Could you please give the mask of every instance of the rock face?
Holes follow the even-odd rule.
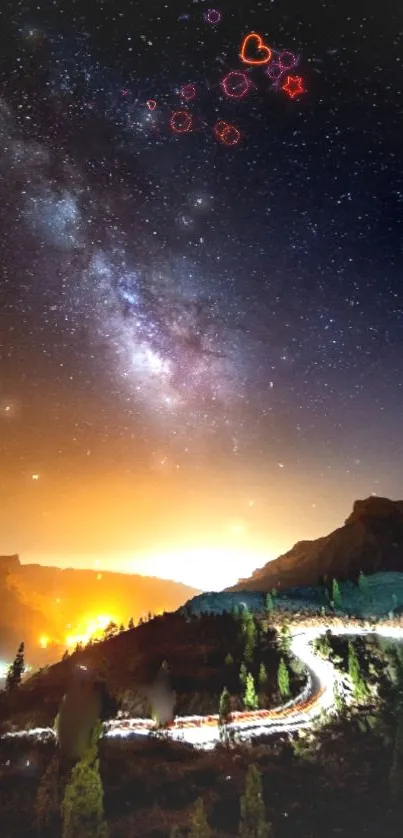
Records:
[[[17,571],[21,567],[20,562],[18,554],[12,555],[4,555],[0,556],[0,576],[4,577],[8,575],[9,573]]]
[[[354,503],[353,510],[344,525],[328,535],[315,540],[298,542],[291,550],[257,570],[247,579],[242,579],[228,590],[268,591],[275,587],[282,590],[292,587],[314,585],[323,582],[324,578],[341,580],[356,579],[361,570],[366,574],[382,571],[403,571],[403,501],[392,501],[386,498],[370,497],[364,500],[358,500]]]

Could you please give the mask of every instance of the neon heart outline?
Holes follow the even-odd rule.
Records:
[[[268,64],[272,57],[272,51],[264,42],[263,38],[259,34],[252,32],[245,37],[241,47],[240,57],[243,63],[253,65],[261,65]],[[267,57],[263,59],[248,59],[245,55],[246,50],[247,46],[251,39],[257,40],[257,50],[265,53]]]

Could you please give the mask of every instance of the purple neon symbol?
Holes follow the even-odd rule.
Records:
[[[212,25],[217,25],[220,23],[222,16],[220,11],[216,9],[208,9],[206,13],[205,12],[205,17],[206,21]]]

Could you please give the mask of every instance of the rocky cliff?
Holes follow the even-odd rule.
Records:
[[[393,501],[385,498],[371,497],[364,500],[358,500],[354,503],[353,510],[343,526],[323,537],[310,541],[300,541],[286,553],[257,570],[247,579],[242,579],[228,590],[268,591],[275,587],[281,590],[291,587],[317,585],[326,577],[330,580],[334,578],[341,580],[356,579],[361,570],[367,574],[388,570],[403,572],[403,501]]]

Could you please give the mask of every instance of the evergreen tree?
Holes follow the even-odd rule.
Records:
[[[242,614],[242,632],[244,640],[244,658],[247,663],[251,663],[253,660],[255,650],[257,633],[255,621],[253,616],[249,610],[245,608]]]
[[[332,652],[332,648],[331,644],[330,639],[331,632],[327,631],[325,634],[317,638],[313,645],[316,651],[323,657],[328,660],[331,656]]]
[[[206,816],[206,815],[202,798],[198,798],[195,803],[193,809],[190,820],[190,827],[189,838],[210,838],[211,832]]]
[[[280,695],[284,698],[288,698],[290,695],[290,681],[287,666],[283,658],[281,658],[278,669],[277,678]]]
[[[134,629],[134,621],[133,617],[130,617],[128,624],[128,629]]]
[[[343,695],[337,682],[335,680],[333,689],[334,701],[334,705],[335,709],[339,715],[343,714],[346,707],[346,703]]]
[[[252,764],[247,767],[245,792],[241,799],[240,805],[241,811],[241,817],[239,829],[239,838],[268,838],[271,834],[271,825],[266,821],[264,801],[263,801],[261,776],[259,770],[255,765]]]
[[[5,690],[8,692],[12,692],[20,686],[25,669],[24,656],[24,644],[22,641],[18,648],[16,656],[7,673],[5,685]]]
[[[367,601],[370,599],[370,592],[368,578],[364,575],[363,571],[360,571],[358,582],[358,586],[360,591]]]
[[[60,813],[59,798],[58,775],[58,759],[56,755],[50,761],[41,778],[37,791],[34,808],[35,812],[37,829],[40,836],[54,836],[60,834]]]
[[[225,724],[228,722],[230,713],[231,712],[230,707],[230,699],[229,692],[225,686],[221,694],[219,706],[219,724]]]
[[[391,801],[394,807],[401,807],[402,801],[403,777],[403,655],[401,649],[394,655],[394,673],[395,679],[393,700],[396,722],[396,726],[393,753],[392,762],[389,775],[389,785]]]
[[[104,819],[103,806],[103,788],[99,768],[98,749],[97,747],[101,729],[100,721],[95,727],[90,745],[83,757],[73,768],[64,793],[61,810],[63,822],[62,838],[107,838],[107,827]]]
[[[265,663],[261,663],[259,671],[259,685],[261,690],[263,690],[267,688],[268,682],[268,676],[266,668],[264,664]]]
[[[281,651],[287,654],[290,652],[291,646],[291,635],[290,628],[288,622],[284,619],[278,638],[278,644]]]
[[[231,667],[234,665],[234,661],[232,655],[229,653],[228,653],[225,658],[225,666],[230,667]]]
[[[230,721],[230,715],[231,709],[229,692],[225,686],[221,694],[219,706],[219,731],[220,741],[224,744],[228,744],[229,740],[229,734],[228,725]]]
[[[274,609],[274,604],[273,597],[271,593],[267,593],[266,596],[266,602],[265,600],[266,607],[266,611],[269,615]]]
[[[340,588],[338,583],[336,579],[333,579],[332,586],[332,600],[335,608],[340,608],[342,603]]]
[[[240,667],[239,678],[240,682],[243,687],[245,687],[246,683],[247,675],[247,671],[246,666],[244,662],[242,662]]]
[[[114,621],[110,621],[110,622],[106,627],[103,633],[103,640],[107,640],[111,638],[116,635],[118,631],[118,627],[116,623]]]
[[[350,639],[348,646],[348,673],[353,685],[354,695],[357,700],[361,700],[365,698],[367,694],[367,690],[365,682],[362,675],[358,658],[352,641]]]
[[[244,705],[247,710],[253,710],[257,709],[258,705],[258,699],[256,693],[254,681],[252,674],[248,672],[246,679],[245,689],[244,696]]]
[[[125,631],[125,628],[122,622],[119,626],[118,632],[121,633]]]

